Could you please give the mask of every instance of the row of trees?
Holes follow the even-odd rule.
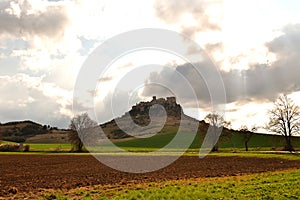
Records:
[[[280,134],[284,137],[285,141],[285,145],[284,150],[289,151],[294,151],[292,143],[292,137],[300,133],[300,110],[298,106],[286,95],[281,95],[274,103],[273,108],[268,112],[269,118],[269,122],[264,128],[274,133]],[[217,113],[210,113],[205,117],[205,121],[209,123],[212,127],[210,133],[215,140],[214,142],[215,144],[212,151],[217,151],[218,149],[218,136],[217,134],[221,128],[230,126],[230,122],[225,121],[223,117]],[[253,132],[257,132],[257,127],[253,127],[250,131],[246,126],[241,126],[240,130],[243,134],[246,151],[248,151],[248,143],[253,135]]]
[[[289,98],[285,95],[281,95],[274,103],[274,107],[269,112],[269,122],[265,128],[270,131],[282,135],[285,139],[285,150],[289,151],[293,151],[294,149],[291,141],[293,136],[300,132],[300,111],[298,106]],[[84,131],[97,126],[97,123],[89,117],[87,113],[84,113],[76,116],[71,120],[69,128],[72,130],[69,134],[69,140],[73,145],[74,150],[78,151],[82,151],[83,147],[83,141],[88,137],[89,131]],[[219,143],[218,141],[219,137],[219,131],[224,127],[230,127],[230,122],[224,120],[223,116],[215,112],[209,114],[205,117],[205,121],[211,125],[211,128],[209,133],[213,141],[214,145],[211,151],[218,151]],[[253,127],[250,131],[246,126],[242,126],[239,131],[243,133],[244,143],[247,152],[248,150],[248,143],[253,135],[253,132],[257,131],[257,127]]]

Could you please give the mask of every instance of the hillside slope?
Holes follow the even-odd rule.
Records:
[[[119,139],[133,137],[148,137],[157,133],[160,134],[170,133],[170,131],[173,133],[177,132],[180,126],[183,132],[190,132],[197,131],[197,128],[203,131],[208,128],[208,124],[203,121],[199,121],[195,119],[184,114],[181,106],[176,103],[175,97],[159,98],[153,97],[152,101],[146,102],[141,102],[132,107],[132,109],[124,114],[124,115],[101,125],[102,130],[104,131],[108,138],[113,139]]]
[[[35,141],[48,143],[48,139],[46,138],[51,138],[51,136],[54,143],[58,134],[67,136],[66,135],[68,131],[66,130],[61,130],[46,125],[42,125],[28,120],[26,121],[22,121],[10,122],[2,124],[0,124],[0,134],[2,138],[2,140],[16,142],[24,142],[28,140],[31,142]],[[42,140],[40,139],[43,138]]]

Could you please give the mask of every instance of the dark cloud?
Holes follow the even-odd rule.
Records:
[[[193,101],[195,100],[193,90],[201,102],[206,104],[210,99],[209,93],[205,81],[206,81],[196,69],[200,69],[203,74],[211,73],[210,69],[213,68],[212,63],[207,61],[207,62],[198,63],[194,65],[190,64],[186,64],[179,66],[174,70],[170,68],[165,68],[160,72],[152,73],[146,83],[145,87],[143,91],[143,96],[151,96],[155,95],[159,97],[173,96],[174,95],[181,98],[179,98],[185,105],[189,105],[192,107],[195,105]]]
[[[106,122],[117,117],[119,117],[126,113],[125,112],[129,111],[134,104],[141,101],[140,97],[135,93],[131,94],[126,91],[116,89],[113,93],[109,93],[102,101],[98,102],[96,102],[95,107],[95,112],[97,116],[97,122],[100,123]]]
[[[257,65],[256,67],[248,70],[233,70],[228,72],[224,71],[220,71],[224,83],[227,99],[227,103],[238,101],[262,101],[269,100],[273,101],[278,95],[279,93],[286,92],[298,91],[299,89],[300,80],[293,74],[295,73],[299,74],[299,68],[298,73],[294,70],[290,71],[283,67],[281,68],[269,67],[265,65]],[[190,101],[193,99],[192,94],[186,89],[186,85],[179,81],[178,73],[182,74],[189,82],[192,86],[199,100],[199,103],[205,107],[209,106],[211,102],[210,95],[207,87],[206,82],[215,82],[211,78],[215,76],[203,77],[197,72],[192,64],[184,64],[176,68],[176,70],[163,71],[160,73],[156,73],[149,77],[148,83],[160,83],[166,85],[174,85],[176,88],[176,93],[184,97],[186,105],[193,105]],[[155,95],[160,96],[165,96],[170,95],[169,89],[147,84],[147,83],[142,95],[149,96]],[[211,65],[205,65],[208,63],[197,63],[193,65],[200,66],[201,71],[208,71],[203,74],[208,74],[213,72],[209,72]],[[221,89],[220,88],[211,87],[215,90]]]
[[[278,94],[300,91],[300,81],[299,77],[300,71],[299,63],[300,53],[300,24],[287,26],[283,29],[284,34],[268,43],[266,45],[269,49],[269,51],[275,53],[278,59],[270,65],[255,64],[249,67],[251,69],[243,70],[220,71],[225,87],[228,103],[239,101],[239,102],[248,101],[265,101],[267,100],[274,101]],[[187,92],[186,88],[179,79],[178,73],[185,77],[193,87],[201,105],[209,106],[210,102],[210,96],[206,84],[208,82],[213,83],[215,80],[210,76],[203,77],[196,71],[194,66],[196,66],[205,74],[209,74],[213,73],[213,69],[215,69],[211,62],[205,60],[195,64],[186,64],[176,67],[176,70],[164,70],[159,73],[155,73],[150,75],[146,83],[162,83],[165,85],[175,85],[177,93],[185,97],[187,105],[193,105],[190,101],[192,98],[190,92]],[[169,93],[168,89],[147,84],[142,95],[149,96],[155,95],[160,96],[164,96]],[[219,88],[213,88],[217,90]]]
[[[275,53],[279,61],[280,60],[284,60],[289,59],[289,61],[291,57],[297,56],[299,55],[300,45],[300,24],[291,24],[286,26],[285,26],[282,31],[284,31],[282,35],[267,43],[266,46],[270,49],[268,50],[274,53]]]
[[[27,11],[32,8],[30,1],[26,0],[21,2],[19,1],[4,1],[0,3],[0,34],[4,35],[8,35],[18,37],[26,37],[37,36],[42,37],[55,38],[62,37],[65,29],[69,21],[64,7],[60,5],[56,5],[55,3],[48,3],[49,5],[43,11],[39,11],[32,13]],[[11,3],[16,3],[20,10],[20,15],[14,14],[12,11]]]

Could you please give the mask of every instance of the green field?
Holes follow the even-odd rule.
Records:
[[[205,178],[182,180],[168,181],[164,181],[157,183],[147,183],[135,185],[119,186],[97,186],[85,188],[80,188],[67,191],[57,191],[41,194],[40,199],[49,199],[50,197],[53,199],[66,199],[70,198],[83,199],[147,199],[179,199],[177,200],[186,199],[279,199],[299,199],[300,195],[300,170],[289,170],[291,171],[279,172],[273,172],[258,174],[228,177],[212,178]]]
[[[156,135],[148,138],[141,138],[130,140],[115,143],[117,146],[125,148],[127,147],[142,148],[162,148],[171,141],[174,137],[176,133],[171,133],[167,134]],[[284,138],[280,136],[269,135],[263,134],[254,134],[250,140],[248,145],[251,150],[271,150],[283,148],[284,144]],[[242,134],[235,134],[229,138],[220,138],[220,148],[241,149],[245,148],[245,146]],[[199,136],[197,135],[194,140],[192,144],[190,145],[190,149],[196,149],[200,148],[203,139],[199,139]],[[300,148],[300,137],[294,137],[293,140],[293,146],[296,148]]]
[[[162,148],[168,144],[174,137],[176,133],[171,131],[160,134],[147,138],[127,139],[122,141],[115,142],[116,145],[128,151],[139,151],[143,152],[154,151]],[[254,134],[250,140],[248,144],[250,151],[262,151],[279,150],[283,149],[284,145],[284,138],[280,136],[261,134]],[[244,151],[245,147],[244,141],[243,134],[233,134],[230,132],[226,132],[232,136],[228,137],[222,136],[219,140],[220,151]],[[72,147],[70,144],[62,143],[47,144],[38,142],[36,143],[24,143],[30,145],[30,151],[37,152],[66,152],[70,151]],[[198,134],[192,143],[189,148],[189,151],[194,151],[198,152],[200,147],[203,140],[203,134],[200,138]],[[300,137],[294,137],[292,141],[294,148],[300,149]],[[101,144],[101,148],[105,149],[107,145]],[[173,149],[168,149],[172,152],[175,148],[180,149],[180,147],[173,147]],[[183,137],[180,140],[184,141],[187,138]],[[6,141],[1,143],[7,143]],[[106,150],[110,151],[109,149]]]
[[[30,152],[67,152],[71,150],[71,144],[67,144],[61,143],[63,144],[58,144],[36,143],[24,143],[24,145],[29,145],[30,147]],[[13,142],[2,141],[0,144],[6,144],[15,143]]]
[[[26,143],[26,144],[30,145],[30,151],[51,151],[56,152],[54,151],[61,152],[59,151],[63,152],[70,151],[71,149],[71,144],[46,144]]]

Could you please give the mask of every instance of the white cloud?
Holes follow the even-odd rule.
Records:
[[[0,94],[1,92],[0,107],[1,113],[0,117],[0,121],[19,120],[32,119],[44,124],[50,123],[51,125],[65,127],[67,122],[71,115],[71,112],[66,110],[67,106],[71,104],[71,98],[72,92],[64,90],[58,87],[51,83],[42,83],[42,77],[31,77],[25,74],[17,74],[13,76],[0,76]]]
[[[0,34],[9,37],[20,37],[31,38],[36,36],[41,37],[56,39],[63,36],[66,27],[68,23],[68,16],[67,18],[65,7],[57,3],[51,3],[47,1],[30,1],[26,0],[18,1],[8,1],[6,0],[1,2],[0,7],[1,12],[0,15],[0,27],[1,25]]]

